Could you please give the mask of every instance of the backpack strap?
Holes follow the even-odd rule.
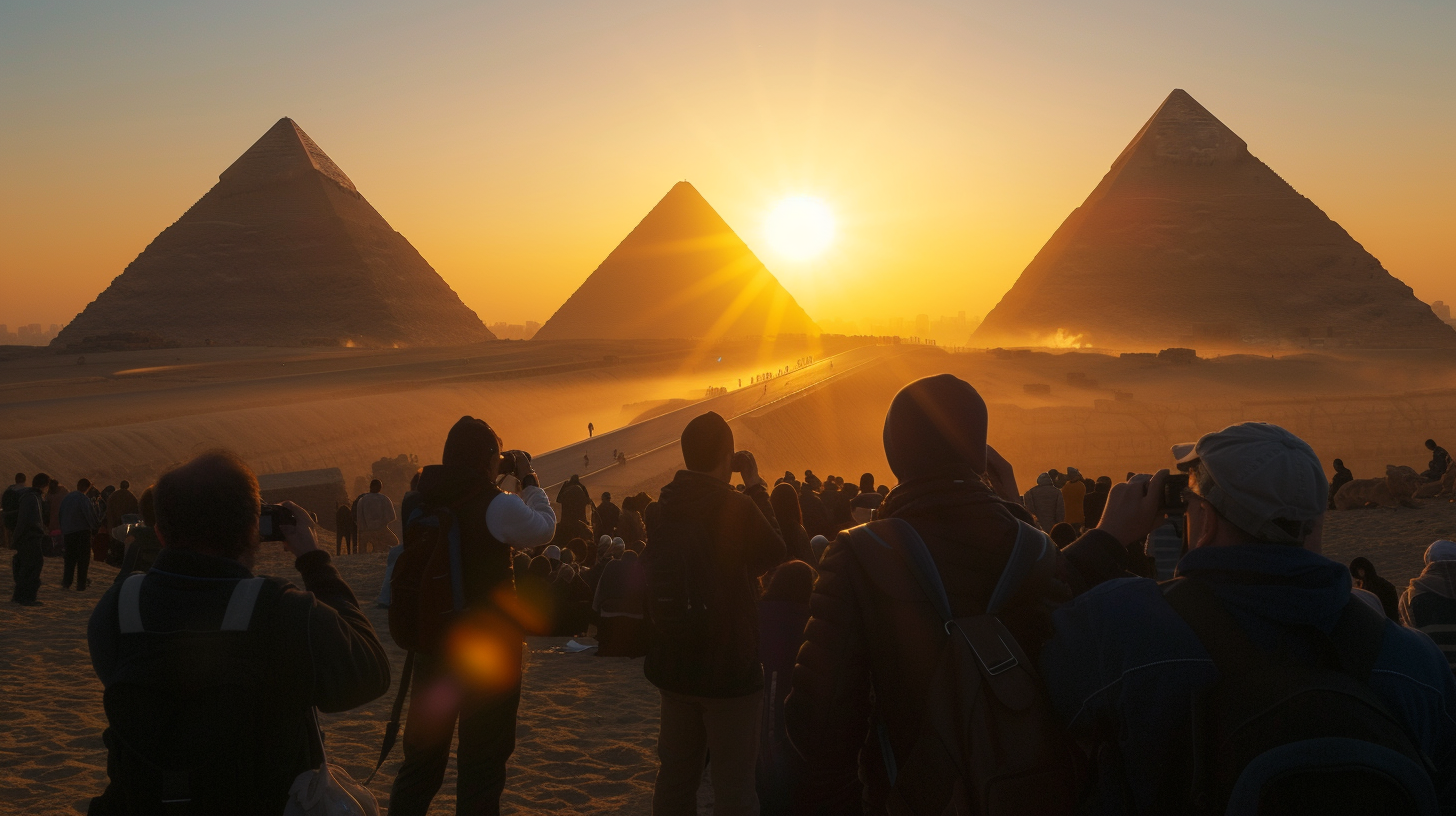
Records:
[[[1267,665],[1269,658],[1254,645],[1237,621],[1227,610],[1206,583],[1191,578],[1177,578],[1162,584],[1165,600],[1190,628],[1213,660],[1220,675],[1225,676]]]
[[[144,573],[137,573],[131,575],[124,580],[121,587],[118,600],[119,629],[122,634],[129,634],[145,632],[140,613],[140,597],[141,583],[146,577]]]
[[[260,577],[241,580],[234,586],[219,631],[247,631],[260,593],[266,580]]]
[[[1382,647],[1387,627],[1387,618],[1353,597],[1343,607],[1341,615],[1330,635],[1339,657],[1341,670],[1361,683],[1367,683]]]

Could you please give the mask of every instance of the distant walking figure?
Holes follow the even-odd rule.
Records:
[[[588,426],[588,431],[589,439],[591,438],[594,432],[594,427],[593,423],[589,422],[587,428]]]
[[[589,468],[589,454],[584,454],[583,458],[584,470]]]

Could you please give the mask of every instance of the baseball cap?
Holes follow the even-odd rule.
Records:
[[[1199,481],[1199,494],[1237,527],[1264,542],[1302,544],[1327,506],[1328,483],[1317,455],[1305,441],[1277,425],[1259,422],[1245,422],[1202,436],[1197,442],[1174,445],[1172,451],[1180,470],[1188,470],[1196,461],[1204,477]]]

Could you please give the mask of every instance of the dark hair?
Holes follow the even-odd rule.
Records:
[[[781,601],[807,604],[810,600],[817,574],[813,567],[804,561],[794,560],[779,565],[773,572],[761,600],[772,601]]]
[[[48,486],[52,480],[48,474],[42,472],[37,474],[32,478],[31,485],[32,487],[38,489],[44,486]]]
[[[718,467],[733,454],[733,434],[727,423],[719,414],[710,411],[695,418],[684,428],[681,437],[681,447],[686,467],[691,471],[708,472]]]
[[[1372,563],[1366,557],[1357,557],[1350,562],[1349,569],[1352,577],[1363,578],[1374,578],[1378,577],[1376,570]],[[1360,575],[1363,571],[1364,575]]]
[[[145,526],[151,528],[155,528],[156,524],[155,494],[153,487],[147,487],[138,500],[139,513]]]
[[[1436,446],[1434,439],[1428,439],[1425,441],[1425,445],[1427,448],[1434,449]]]
[[[1345,466],[1341,458],[1337,458],[1333,460],[1333,465],[1337,468]]]
[[[1076,530],[1072,525],[1066,522],[1059,522],[1052,526],[1049,536],[1058,548],[1063,548],[1074,542],[1077,538]]]
[[[165,473],[153,487],[158,532],[167,547],[181,550],[200,549],[217,551],[227,558],[237,558],[257,546],[261,501],[257,481],[251,469],[233,452],[215,449]]]
[[[542,578],[550,577],[551,573],[551,568],[550,561],[544,556],[536,556],[530,560],[528,571],[532,574]]]
[[[25,482],[26,478],[24,473],[17,472],[15,475],[15,483],[20,484]]]
[[[528,571],[531,558],[525,551],[518,551],[514,556],[512,560],[514,574],[518,577]]]
[[[875,488],[875,481],[874,476],[870,473],[866,472],[860,477],[859,484],[860,491],[865,493],[874,492]]]
[[[611,501],[611,496],[610,492],[602,492],[601,497],[602,501]]]
[[[372,493],[382,491],[382,482],[378,479],[374,479],[370,481],[369,490]]]
[[[77,481],[76,490],[84,493],[92,486],[89,480],[90,479],[82,478]]]
[[[119,489],[129,489],[130,485],[128,480],[123,479],[120,483]]]
[[[466,415],[456,422],[448,433],[440,463],[448,467],[463,467],[482,473],[493,472],[497,468],[502,441],[499,435],[483,420]]]
[[[773,490],[769,498],[770,504],[781,529],[786,529],[792,526],[802,526],[802,512],[798,492],[793,486],[787,483],[780,483]]]

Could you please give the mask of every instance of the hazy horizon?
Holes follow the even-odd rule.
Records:
[[[829,321],[987,313],[1173,87],[1184,88],[1250,144],[1248,149],[1337,221],[1424,301],[1455,301],[1455,161],[1447,146],[1456,117],[1445,83],[1455,68],[1456,9],[1437,3],[1232,5],[1213,10],[1141,4],[961,8],[945,4],[572,4],[436,4],[421,7],[256,4],[226,8],[155,4],[139,10],[54,3],[0,8],[0,99],[11,125],[1,131],[0,261],[6,270],[0,323],[66,323],[215,182],[219,174],[282,115],[296,119],[486,323],[546,320],[677,180],[691,181],[814,318]],[[763,218],[779,201],[794,195],[821,198],[838,221],[834,242],[813,260],[794,260],[765,241]]]

